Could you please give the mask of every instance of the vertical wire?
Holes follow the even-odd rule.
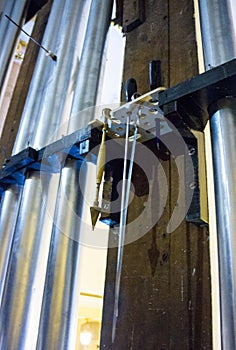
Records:
[[[135,129],[131,153],[129,170],[128,175],[127,184],[126,182],[127,160],[128,147],[129,137],[129,129],[130,117],[128,114],[127,121],[126,129],[125,152],[124,157],[123,180],[122,186],[121,209],[121,213],[119,231],[118,255],[117,258],[116,280],[115,283],[115,294],[114,309],[112,331],[112,343],[114,343],[115,337],[117,320],[118,316],[119,308],[118,309],[120,287],[121,275],[123,257],[125,230],[128,208],[129,194],[131,185],[131,181],[133,166],[134,156],[135,152],[137,129],[137,125],[135,125]]]

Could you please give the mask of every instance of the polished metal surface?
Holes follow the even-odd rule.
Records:
[[[54,62],[41,51],[40,52],[32,79],[22,118],[20,127],[13,153],[17,153],[29,144],[36,148],[40,148],[60,137],[66,130],[66,126],[61,123],[68,123],[71,100],[68,96],[74,88],[72,83],[78,69],[80,56],[85,33],[86,21],[88,15],[90,0],[86,1],[82,0],[77,1],[61,0],[53,4],[43,39],[42,44],[50,48],[57,54],[57,62]],[[45,125],[51,125],[51,127],[45,134]]]
[[[42,93],[43,88],[43,84],[48,76],[44,76],[44,70],[47,75],[47,67],[45,63],[52,61],[41,52],[38,60],[37,67],[39,67],[32,78],[30,90],[26,103],[21,124],[20,125],[17,137],[15,143],[13,153],[16,153],[28,146],[28,142],[31,136],[33,130],[38,129],[36,128],[37,122],[37,112],[36,105],[40,106],[40,93]],[[12,220],[10,225],[7,230],[4,225],[0,225],[0,249],[1,263],[5,265],[1,267],[1,271],[6,271],[8,264],[9,252],[8,250],[4,250],[5,244],[4,242],[8,242],[7,246],[10,247],[14,236],[14,220]],[[10,193],[15,191],[15,194],[7,194],[8,189],[3,197],[10,198],[5,201],[5,198],[1,199],[5,202],[3,205],[5,209],[0,214],[0,221],[4,222],[7,214],[10,220],[12,214],[10,214],[13,207],[16,217],[18,212],[20,204],[19,198],[23,190],[23,185],[16,193],[13,186],[13,188],[9,190]],[[64,0],[56,2],[52,9],[52,12],[50,16],[48,28],[52,25],[52,28],[56,28],[54,26],[59,25],[60,15],[62,11],[60,6],[64,4]],[[46,136],[51,137],[48,133],[50,126],[44,121],[44,129],[41,133],[41,137],[44,141]],[[48,42],[52,41],[54,33],[52,29],[47,29],[45,35],[46,37],[45,41]],[[25,218],[29,215],[29,211],[23,214]],[[34,143],[31,137],[31,145],[35,144]],[[2,286],[4,285],[4,280],[1,280]],[[38,186],[40,186],[40,182],[38,180]],[[8,4],[13,3],[9,0]]]
[[[18,31],[17,27],[12,24],[5,16],[5,13],[16,22],[20,24],[22,20],[24,12],[25,6],[27,2],[26,0],[14,0],[16,1],[10,0],[12,1],[5,1],[5,5],[2,9],[3,13],[0,19],[0,40],[1,44],[0,65],[1,69],[0,70],[0,88],[2,88],[3,81],[5,77],[6,73],[16,41],[17,37]]]
[[[205,69],[207,70],[224,63],[234,58],[235,58],[236,47],[236,43],[235,39],[236,35],[235,30],[233,23],[233,14],[231,9],[230,0],[199,0],[199,4],[201,27],[201,31],[203,46],[203,50]]]
[[[221,321],[221,345],[223,350],[234,349],[236,348],[236,270],[236,161],[236,143],[235,139],[236,131],[236,100],[232,97],[221,101],[219,109],[212,115],[210,120],[213,157],[214,179],[216,202],[219,265],[220,293]],[[232,59],[236,57],[236,40],[235,29],[233,26],[230,0],[199,0],[199,4],[201,23],[205,68],[209,69]]]
[[[66,123],[65,119],[69,120],[69,115],[64,116],[63,113],[66,113],[65,106],[67,102],[67,110],[70,107],[67,101],[68,90],[73,76],[78,68],[79,54],[79,46],[82,46],[84,38],[84,29],[81,25],[83,17],[87,15],[88,7],[85,0],[76,1],[66,0],[64,6],[60,25],[57,32],[54,32],[54,38],[56,45],[57,63],[51,67],[50,75],[50,79],[47,79],[45,88],[44,99],[39,107],[40,108],[38,118],[39,122],[37,128],[34,129],[33,140],[34,138],[34,147],[42,148],[46,143],[51,142],[62,136],[64,130],[63,125],[61,127],[61,121]],[[50,129],[51,131],[50,140],[47,133],[44,132],[45,123],[52,126]],[[55,33],[57,33],[57,37],[55,37]]]
[[[43,120],[39,120],[40,115],[43,107],[46,94],[46,87],[47,87],[53,70],[56,66],[58,62],[54,62],[51,58],[46,56],[44,51],[40,50],[31,82],[23,112],[19,129],[13,151],[13,154],[16,154],[25,148],[29,145],[33,147],[35,142],[34,138],[39,124],[43,122]],[[42,45],[46,47],[50,47],[51,51],[58,55],[56,48],[56,34],[59,30],[65,5],[66,0],[54,1],[50,14],[43,38]],[[50,129],[49,125],[44,122],[44,130],[41,129],[38,137],[42,140],[46,141],[45,137]]]
[[[90,107],[95,106],[98,92],[98,87],[103,51],[107,34],[111,19],[113,0],[105,0],[101,1],[93,0],[91,4],[85,37],[76,84],[71,113],[71,117],[69,125],[69,133],[87,125],[94,117],[93,113],[79,114],[79,112]]]
[[[15,225],[17,218],[19,202],[20,202],[21,187],[15,185],[9,190],[4,193],[1,201],[0,212],[1,213],[0,220],[0,263],[0,306],[1,304],[2,296],[4,287],[8,264],[10,253],[12,247],[13,235]]]
[[[236,136],[236,99],[231,99],[230,106],[225,106],[222,111],[216,112],[212,118],[211,123],[211,130],[214,170],[214,178],[216,198],[217,229],[218,233],[219,259],[220,277],[221,318],[222,336],[222,349],[236,349],[236,336],[235,332],[236,326]]]
[[[79,242],[81,230],[83,226],[83,213],[86,202],[81,192],[86,183],[87,175],[86,167],[81,166],[81,162],[74,160],[67,160],[66,164],[61,173],[60,183],[57,200],[57,206],[54,219],[54,228],[50,247],[49,260],[46,279],[40,323],[39,336],[37,346],[37,350],[49,349],[53,348],[58,349],[71,349],[75,348],[77,322],[78,316],[79,288],[78,279],[79,257]],[[88,114],[84,122],[87,124],[81,124],[80,115],[77,113],[84,108],[89,107],[94,105],[96,101],[97,89],[97,85],[99,77],[101,60],[106,38],[109,22],[110,24],[112,5],[113,1],[109,0],[100,1],[98,0],[93,0],[91,5],[83,50],[77,78],[76,87],[71,110],[71,121],[69,127],[69,132],[75,131],[83,125],[87,125],[90,120]]]
[[[87,173],[86,164],[82,165],[81,161],[68,160],[62,171],[59,188],[55,219],[53,228],[44,293],[37,347],[38,350],[51,349],[62,350],[75,348],[78,317],[79,287],[79,277],[78,273],[79,263],[79,246],[80,232],[83,226],[84,197],[81,192],[85,184]]]
[[[36,172],[31,177],[26,180],[22,196],[21,205],[18,215],[13,243],[9,260],[7,275],[0,312],[0,349],[33,349],[36,342],[37,333],[35,330],[39,321],[40,312],[45,274],[50,238],[50,224],[48,224],[48,231],[43,229],[46,208],[45,203],[45,199],[49,188],[50,180],[50,176],[44,176],[44,182],[40,182],[40,173]],[[42,186],[38,186],[39,181]],[[39,247],[43,244],[43,249]]]
[[[1,247],[1,260],[5,262],[2,270],[7,277],[3,293],[3,300],[0,315],[1,322],[0,331],[0,349],[35,349],[36,347],[45,280],[55,204],[58,183],[54,176],[36,172],[29,175],[24,187],[21,189],[22,197],[20,204],[19,211],[14,211],[17,218],[15,230],[13,222],[7,233],[3,225],[0,229],[1,233],[11,250],[6,252]],[[81,17],[84,15],[83,6],[89,2],[79,1],[60,0],[54,2],[44,37],[43,43],[52,49],[57,48],[58,60],[56,64],[42,52],[40,52],[27,99],[19,132],[14,149],[15,154],[29,144],[35,147],[44,145],[53,141],[57,136],[57,129],[61,121],[72,69],[72,64],[75,59],[74,51],[77,41],[82,39],[79,33]],[[10,212],[13,207],[20,202],[15,198],[11,198],[8,202],[3,202],[6,207],[5,214]],[[51,203],[50,212],[47,204],[50,199]],[[63,317],[60,321],[64,324]]]

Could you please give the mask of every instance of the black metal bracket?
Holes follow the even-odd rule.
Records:
[[[15,184],[22,185],[24,182],[27,171],[38,170],[46,172],[48,171],[52,173],[60,171],[64,161],[68,158],[80,159],[83,160],[88,153],[97,145],[101,143],[101,126],[92,124],[58,140],[58,141],[53,142],[47,146],[37,150],[31,147],[25,149],[7,160],[0,172],[0,196],[11,185]],[[91,154],[90,161],[95,162],[96,160],[96,155]]]
[[[200,189],[198,169],[198,151],[197,142],[190,129],[203,132],[207,122],[212,115],[211,110],[217,101],[230,96],[236,96],[236,58],[204,73],[183,82],[162,92],[159,93],[159,107],[163,110],[165,117],[171,121],[182,135],[190,151],[195,173],[194,190],[192,202],[186,217],[187,221],[196,223],[201,225],[205,223],[201,220],[200,193]]]
[[[166,117],[171,119],[171,120],[175,125],[175,116],[177,112],[183,122],[191,129],[199,131],[203,131],[209,118],[209,109],[212,104],[225,97],[232,96],[236,96],[236,58],[204,73],[183,82],[162,92],[159,93],[159,106],[163,111]]]
[[[193,199],[187,215],[186,220],[199,224],[203,224],[200,215],[200,189],[198,175],[198,156],[197,141],[190,129],[203,131],[209,116],[209,111],[214,104],[220,99],[230,96],[236,96],[236,59],[233,60],[168,89],[158,93],[159,106],[163,111],[166,118],[170,120],[178,130],[184,139],[188,147],[195,173]],[[54,172],[59,172],[63,165],[63,160],[69,157],[83,160],[89,152],[91,162],[96,162],[96,154],[90,151],[101,142],[101,131],[102,125],[98,123],[92,124],[58,140],[39,150],[36,150],[30,147],[11,157],[0,171],[0,196],[11,184],[23,184],[26,176],[29,171],[36,170]]]

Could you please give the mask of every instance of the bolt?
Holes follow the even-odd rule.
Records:
[[[197,187],[197,183],[198,182],[194,181],[190,183],[189,188],[193,190],[194,189]]]
[[[191,148],[190,148],[188,153],[190,156],[194,155],[196,151],[194,147],[193,147]]]

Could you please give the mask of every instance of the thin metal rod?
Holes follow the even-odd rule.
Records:
[[[0,82],[1,94],[3,91],[2,87],[5,85],[4,80],[8,74],[8,70],[12,54],[15,46],[17,35],[17,28],[13,26],[6,20],[1,15],[0,24],[0,38],[1,46],[0,65],[1,69],[0,70]],[[28,0],[21,0],[9,1],[5,0],[5,5],[2,9],[2,13],[7,13],[18,21],[21,22],[23,18],[27,1]]]
[[[126,133],[125,148],[124,160],[123,177],[122,187],[121,208],[121,213],[119,231],[119,236],[118,251],[117,262],[116,275],[115,288],[114,311],[113,315],[112,336],[112,344],[115,340],[116,327],[119,310],[118,304],[119,304],[120,285],[122,268],[123,256],[124,245],[125,233],[128,209],[129,196],[131,184],[131,179],[132,175],[134,158],[136,143],[137,129],[137,125],[135,125],[135,129],[131,152],[129,169],[127,182],[126,180],[127,164],[128,149],[129,135],[130,116],[127,117]]]
[[[43,46],[29,34],[19,25],[12,19],[7,15],[5,13],[5,17],[9,20],[16,26],[25,34],[37,45],[41,48],[46,52],[47,52],[48,56],[49,56],[55,61],[57,60],[57,56]]]

